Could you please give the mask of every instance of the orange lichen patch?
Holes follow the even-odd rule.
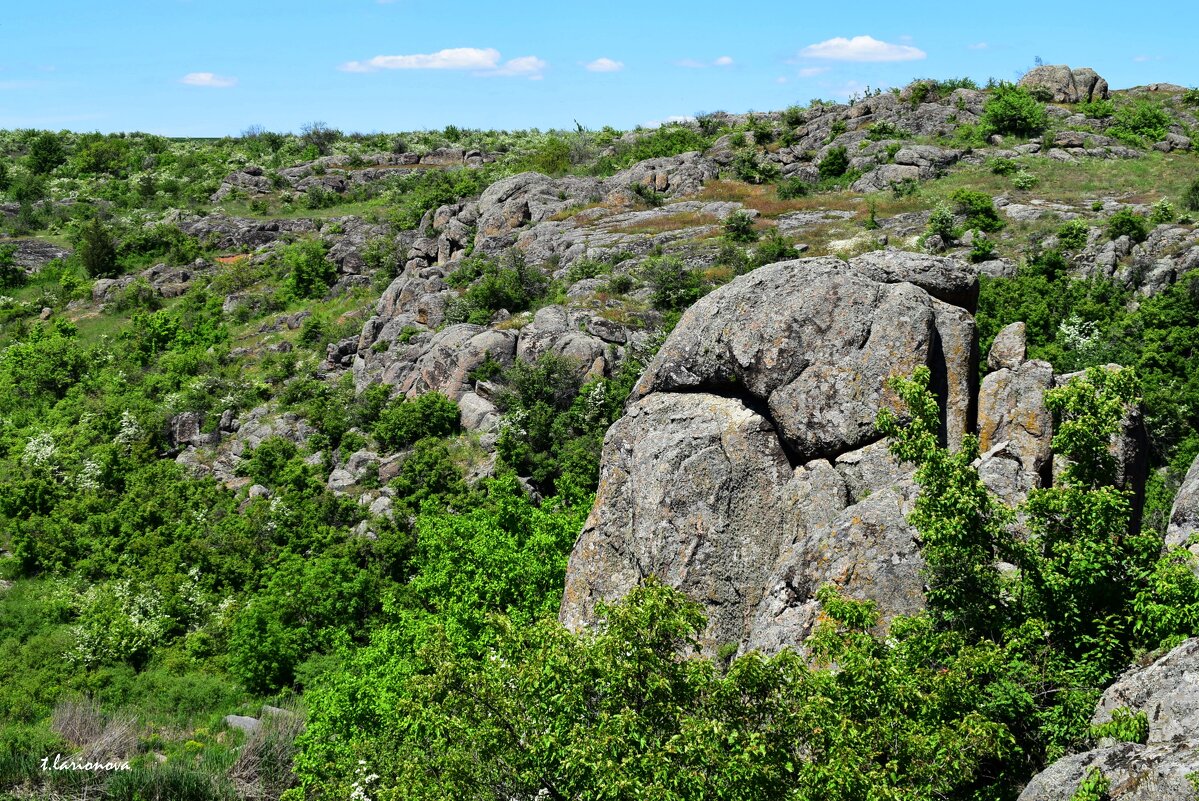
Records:
[[[248,254],[231,254],[233,255],[219,256],[215,260],[222,264],[233,264],[241,262],[248,258]]]
[[[645,221],[614,227],[610,230],[615,233],[640,234],[653,234],[679,230],[696,227],[712,226],[720,224],[720,220],[713,215],[697,212],[680,212],[655,217]]]

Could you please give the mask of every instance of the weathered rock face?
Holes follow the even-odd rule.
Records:
[[[1105,692],[1092,719],[1095,724],[1108,722],[1116,708],[1126,707],[1135,712],[1145,712],[1150,723],[1147,744],[1123,743],[1107,745],[1059,760],[1033,779],[1020,796],[1020,801],[1068,801],[1084,777],[1095,767],[1111,782],[1109,797],[1115,801],[1187,801],[1194,798],[1194,789],[1186,775],[1199,770],[1199,676],[1199,639],[1190,639],[1147,667],[1134,669],[1125,674]]]
[[[881,257],[848,265],[834,258],[788,261],[762,268],[702,299],[686,313],[634,390],[635,398],[658,392],[711,390],[740,395],[767,408],[785,446],[797,462],[833,457],[867,444],[874,436],[874,419],[880,409],[895,404],[885,383],[890,376],[910,374],[917,366],[928,365],[952,387],[968,381],[973,345],[973,323],[967,314],[957,318],[909,279],[936,286],[947,281],[946,261],[897,251],[888,254],[890,272]],[[969,428],[960,404],[947,424],[957,438]],[[971,270],[962,267],[960,295],[978,280]],[[942,344],[947,340],[959,346],[947,350]]]
[[[973,303],[978,277],[968,265],[918,254],[887,252],[847,263],[831,258],[788,261],[761,268],[708,295],[686,313],[634,390],[632,407],[607,435],[597,502],[571,557],[561,618],[576,629],[594,620],[595,601],[617,599],[652,573],[706,604],[711,622],[703,643],[710,652],[726,642],[769,651],[801,646],[819,611],[813,594],[825,583],[838,583],[849,595],[877,599],[888,617],[923,608],[919,552],[906,518],[916,493],[907,470],[894,462],[873,428],[878,411],[896,404],[886,380],[928,365],[932,370],[936,392],[949,401],[944,423],[946,439],[956,444],[971,427],[976,340],[970,313],[938,297]]]
[[[980,449],[986,453],[1002,443],[1007,443],[1007,450],[1017,460],[1028,489],[1047,485],[1052,465],[1052,416],[1044,403],[1044,393],[1053,386],[1053,368],[1048,362],[1034,360],[1017,364],[1012,368],[1000,368],[984,377],[980,391],[978,417]]]
[[[1053,102],[1066,103],[1091,102],[1092,100],[1107,99],[1109,95],[1108,83],[1091,68],[1072,69],[1065,65],[1045,65],[1034,68],[1021,78],[1017,85],[1031,89],[1041,89],[1050,93]]]
[[[706,393],[679,394],[654,393],[630,407],[628,413],[611,428],[606,439],[598,500],[571,557],[561,615],[568,626],[579,627],[592,620],[597,600],[617,601],[652,573],[706,604],[711,624],[704,643],[712,650],[726,642],[740,643],[745,635],[746,619],[755,603],[779,552],[786,521],[783,499],[792,470],[770,423],[737,400]]]
[[[1175,498],[1166,534],[1166,546],[1186,546],[1192,536],[1199,533],[1199,457],[1192,464]]]

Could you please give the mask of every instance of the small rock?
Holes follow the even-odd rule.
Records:
[[[988,368],[993,371],[1004,368],[1014,369],[1024,362],[1026,357],[1026,331],[1024,322],[1015,322],[1005,327],[997,334],[988,354],[987,361]]]
[[[253,717],[238,715],[226,715],[223,721],[231,728],[242,730],[248,734],[252,733],[258,729],[260,725],[260,721]]]

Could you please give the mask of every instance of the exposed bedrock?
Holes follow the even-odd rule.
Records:
[[[927,365],[945,409],[942,425],[945,442],[956,446],[973,427],[977,347],[973,318],[960,304],[974,304],[978,275],[968,264],[923,255],[886,250],[846,262],[831,258],[795,260],[762,267],[711,294],[688,310],[636,387],[627,412],[606,436],[597,501],[571,556],[561,618],[576,629],[593,621],[596,601],[618,599],[652,573],[704,603],[711,621],[703,643],[709,653],[726,644],[769,651],[801,645],[818,613],[814,592],[826,583],[838,584],[850,595],[877,599],[887,616],[918,611],[923,603],[919,551],[906,518],[916,493],[908,469],[895,463],[874,428],[878,411],[898,404],[886,382]]]

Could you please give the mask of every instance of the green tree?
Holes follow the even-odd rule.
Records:
[[[282,250],[282,262],[288,272],[288,281],[295,294],[303,298],[312,298],[324,295],[337,276],[336,266],[326,258],[326,245],[319,239],[306,239],[293,243]]]
[[[55,168],[66,162],[66,153],[62,141],[58,135],[48,131],[40,134],[30,142],[27,161],[30,171],[35,175],[46,175],[53,172]]]
[[[374,425],[373,432],[387,450],[397,450],[408,446],[425,437],[441,437],[457,431],[459,420],[459,410],[457,404],[441,393],[429,392],[411,400],[402,398],[385,408]]]
[[[119,272],[117,261],[117,249],[109,229],[97,216],[84,226],[81,232],[78,247],[78,255],[86,274],[91,278],[114,278]]]

